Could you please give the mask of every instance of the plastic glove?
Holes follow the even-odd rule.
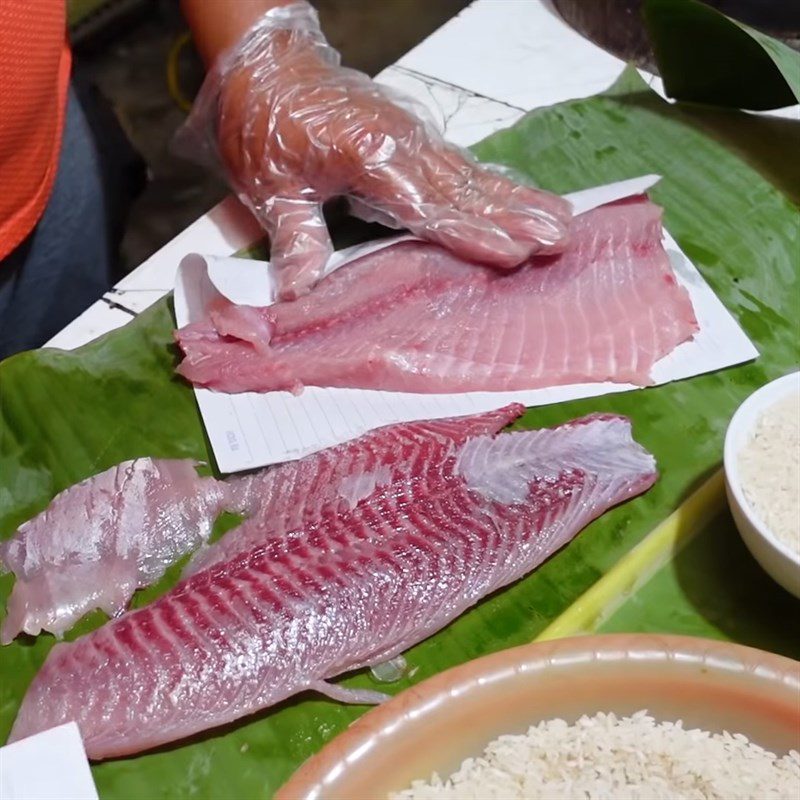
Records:
[[[220,58],[208,76],[179,140],[196,150],[198,145],[221,161],[232,187],[269,233],[280,299],[291,299],[307,292],[320,277],[333,248],[322,213],[322,202],[342,194],[351,199],[351,210],[361,217],[407,228],[417,235],[447,247],[463,257],[502,268],[513,268],[535,253],[554,253],[563,249],[571,215],[569,203],[554,195],[519,185],[477,164],[469,154],[445,142],[433,126],[412,111],[414,102],[375,83],[365,74],[339,66],[339,54],[328,45],[320,30],[316,12],[305,1],[270,10],[235,47]]]

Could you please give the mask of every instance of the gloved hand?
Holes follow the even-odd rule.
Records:
[[[554,195],[522,186],[478,165],[470,155],[445,142],[435,130],[410,109],[414,103],[377,84],[362,73],[339,66],[339,54],[328,45],[319,28],[316,12],[304,1],[270,10],[233,49],[221,56],[207,78],[183,132],[184,143],[188,132],[221,161],[233,188],[269,233],[280,299],[291,299],[307,292],[319,278],[333,248],[322,213],[322,203],[333,196],[347,195],[357,216],[410,229],[414,234],[445,246],[464,257],[501,268],[513,268],[535,253],[556,253],[563,248],[572,212],[567,201]]]

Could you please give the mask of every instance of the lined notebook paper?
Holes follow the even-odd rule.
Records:
[[[398,422],[463,415],[495,409],[512,402],[535,406],[641,388],[629,384],[593,383],[523,391],[444,394],[417,394],[368,390],[307,387],[298,397],[287,392],[226,394],[195,388],[197,400],[219,469],[226,473],[292,460],[361,435],[375,428]],[[700,327],[693,340],[683,344],[655,365],[651,375],[658,385],[753,360],[759,353],[672,237],[665,230],[663,242],[677,279],[689,292]],[[202,318],[211,303],[223,296],[239,304],[262,306],[273,303],[274,285],[268,262],[192,254],[183,259],[176,279],[175,310],[179,327]],[[652,187],[660,178],[653,175],[569,194],[576,214],[618,199],[641,193]],[[328,273],[364,255],[414,237],[404,236],[336,252],[326,268]]]

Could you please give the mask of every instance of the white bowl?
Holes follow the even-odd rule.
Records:
[[[736,525],[748,549],[767,573],[792,594],[800,599],[800,556],[776,538],[769,528],[761,521],[747,500],[742,489],[739,471],[739,454],[750,438],[763,411],[787,396],[800,392],[800,372],[795,372],[767,384],[751,395],[738,409],[729,423],[724,444],[724,466],[728,501]],[[774,469],[780,469],[780,465],[774,465]]]

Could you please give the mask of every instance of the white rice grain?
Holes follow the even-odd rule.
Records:
[[[794,393],[776,403],[764,411],[757,422],[753,435],[738,455],[741,486],[747,500],[757,515],[778,540],[800,556],[800,394]]]
[[[612,714],[599,713],[592,717],[584,716],[571,726],[561,719],[540,722],[523,735],[504,735],[491,742],[480,757],[467,759],[446,781],[435,773],[429,781],[416,780],[409,789],[390,795],[390,800],[613,800],[782,800],[800,797],[800,755],[794,750],[780,757],[748,741],[744,735],[684,729],[681,722],[657,722],[645,710],[621,719]]]

